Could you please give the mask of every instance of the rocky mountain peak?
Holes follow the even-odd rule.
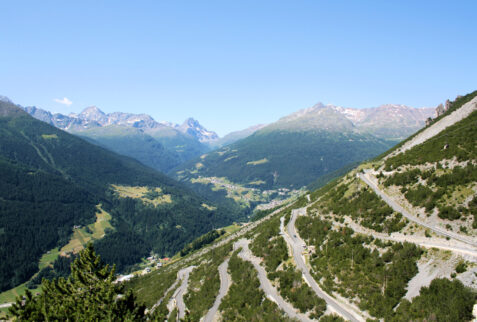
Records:
[[[209,131],[204,127],[196,120],[190,117],[185,120],[178,128],[182,132],[188,134],[195,138],[201,142],[208,142],[216,140],[220,137],[213,131]]]
[[[78,115],[82,118],[85,118],[93,120],[100,118],[102,118],[106,116],[104,112],[99,109],[99,108],[95,106],[91,106],[86,108]]]
[[[321,109],[326,107],[328,105],[323,104],[322,102],[318,102],[318,103],[314,105],[309,109],[312,110]]]
[[[10,101],[8,101],[0,100],[0,117],[14,117],[24,115],[25,113],[21,108]]]
[[[13,103],[8,97],[1,95],[0,96],[0,101],[8,103],[12,103],[13,105]]]
[[[157,122],[149,114],[138,114],[115,112],[106,114],[96,106],[91,106],[86,108],[78,114],[74,113],[67,115],[57,113],[53,114],[45,110],[34,107],[29,107],[23,108],[27,113],[38,119],[64,130],[74,132],[79,132],[94,128],[116,125],[154,131],[161,130],[168,131],[171,133],[185,133],[201,142],[209,142],[217,140],[219,137],[215,132],[209,131],[193,118],[186,119],[182,125],[179,125],[168,122]]]

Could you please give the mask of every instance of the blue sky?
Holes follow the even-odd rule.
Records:
[[[446,99],[477,89],[476,1],[173,1],[19,1],[0,1],[0,93],[25,106],[32,105],[60,113],[77,112],[93,104],[107,112],[119,111],[150,114],[156,119],[181,123],[187,116],[195,117],[205,126],[221,135],[259,123],[268,123],[297,110],[321,102],[350,107],[369,107],[391,102],[416,106],[435,106]],[[55,102],[66,98],[69,105]]]

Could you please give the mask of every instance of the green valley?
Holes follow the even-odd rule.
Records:
[[[119,272],[138,262],[151,251],[164,256],[171,256],[195,238],[220,225],[225,226],[240,218],[240,215],[200,197],[168,177],[129,158],[117,155],[33,118],[12,103],[1,101],[0,106],[0,196],[2,201],[0,205],[0,289],[4,291],[28,281],[37,271],[40,258],[50,250],[59,248],[65,253],[78,251],[89,241],[95,241],[98,252],[107,263],[115,263]],[[141,194],[137,198],[134,193]]]

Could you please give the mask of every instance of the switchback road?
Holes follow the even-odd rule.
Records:
[[[409,220],[431,230],[437,234],[457,240],[475,247],[477,247],[477,243],[475,241],[450,231],[441,228],[424,222],[411,214],[379,188],[376,183],[371,178],[370,170],[367,170],[363,173],[358,173],[359,178],[364,181],[367,185],[371,187],[378,196],[384,201],[395,211],[400,213]]]
[[[215,315],[220,305],[223,298],[227,293],[231,283],[230,277],[227,271],[228,267],[229,259],[226,259],[218,268],[220,279],[221,284],[220,285],[219,293],[212,307],[208,312],[204,318],[203,322],[212,322]]]
[[[297,267],[297,269],[301,271],[306,282],[320,298],[324,299],[329,306],[336,312],[344,318],[351,321],[365,321],[365,319],[358,314],[336,300],[322,290],[311,275],[303,257],[302,254],[305,248],[306,244],[299,236],[295,228],[295,223],[296,219],[299,214],[304,215],[306,212],[306,208],[301,208],[292,210],[291,218],[287,226],[287,233],[282,225],[283,236],[287,242],[291,247]],[[282,224],[284,219],[283,217],[282,217]]]

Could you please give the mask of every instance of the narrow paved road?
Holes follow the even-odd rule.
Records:
[[[473,257],[475,262],[477,262],[477,249],[467,244],[454,240],[444,240],[441,238],[428,238],[423,236],[407,235],[400,233],[393,233],[390,235],[383,233],[379,233],[367,228],[365,228],[350,220],[345,222],[345,224],[338,223],[334,223],[340,227],[348,227],[352,229],[357,233],[373,236],[375,238],[397,242],[406,242],[413,243],[422,247],[429,248],[437,248],[450,251],[464,255],[468,255]]]
[[[227,293],[231,283],[231,279],[227,271],[228,267],[229,259],[226,259],[218,268],[220,279],[221,284],[220,285],[219,293],[212,307],[205,316],[203,322],[212,322],[215,315],[220,305],[223,298]]]
[[[15,303],[11,302],[10,303],[6,303],[0,304],[0,308],[7,308],[13,305]]]
[[[311,275],[303,257],[302,253],[306,244],[299,236],[295,228],[295,222],[298,214],[304,215],[306,212],[306,208],[301,208],[292,210],[292,216],[287,226],[288,234],[284,231],[283,222],[284,218],[282,216],[282,235],[291,247],[297,267],[297,269],[302,271],[303,276],[307,283],[319,297],[325,300],[327,304],[336,312],[344,318],[351,321],[365,321],[365,319],[356,312],[353,311],[349,308],[340,303],[322,290]]]
[[[190,266],[188,267],[183,269],[178,272],[178,278],[182,280],[182,282],[177,291],[175,292],[174,297],[178,310],[179,315],[179,319],[183,319],[185,316],[185,308],[186,310],[185,304],[183,300],[183,296],[185,293],[187,289],[189,276],[191,271],[196,267],[194,266]]]
[[[171,264],[170,263],[171,267],[182,264],[190,262],[214,249],[222,246],[233,240],[238,238],[244,235],[265,221],[266,221],[278,213],[291,206],[291,205],[285,205],[278,209],[267,215],[263,218],[254,222],[250,222],[239,230],[230,235],[218,242],[204,248],[199,251],[187,256],[183,259]]]
[[[381,190],[379,188],[375,182],[371,179],[370,170],[367,170],[363,173],[358,173],[359,178],[361,179],[372,188],[375,192],[379,196],[395,211],[400,213],[409,220],[429,229],[438,234],[447,237],[454,239],[473,246],[477,248],[477,242],[468,238],[462,236],[450,231],[428,224],[423,221],[412,215],[407,211],[400,205],[390,197]]]
[[[151,311],[152,312],[162,303],[166,295],[172,290],[176,287],[180,279],[178,277],[175,282],[170,286],[159,300],[152,306]]]
[[[241,239],[234,244],[234,249],[242,248],[242,250],[238,255],[244,260],[251,262],[256,269],[262,290],[264,291],[267,297],[278,305],[280,309],[286,312],[290,317],[298,319],[301,321],[311,321],[306,315],[296,312],[292,305],[284,300],[278,292],[272,285],[270,281],[267,277],[266,271],[260,264],[261,259],[258,258],[253,255],[248,247],[249,241],[245,239]]]

